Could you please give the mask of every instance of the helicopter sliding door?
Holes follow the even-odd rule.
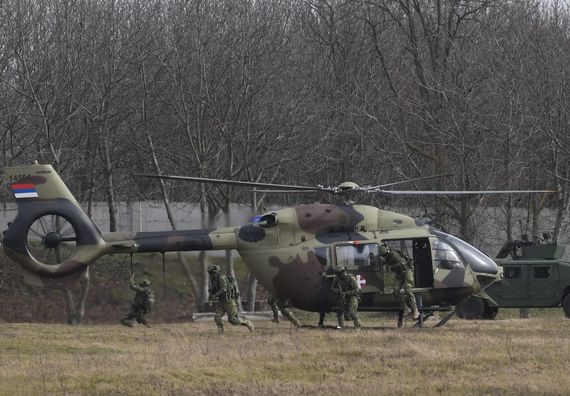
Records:
[[[384,293],[384,275],[382,266],[380,262],[379,247],[378,243],[370,243],[350,242],[334,244],[335,268],[346,267],[349,272],[356,277],[359,286],[361,290],[361,297],[360,308],[373,306],[375,295]]]

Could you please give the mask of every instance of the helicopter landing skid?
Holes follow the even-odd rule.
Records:
[[[423,328],[424,321],[429,318],[432,317],[435,311],[430,311],[426,313],[421,313],[419,318],[413,326],[413,327],[418,328]],[[455,309],[451,309],[447,314],[447,315],[437,322],[433,327],[434,328],[442,327],[444,325],[455,315]]]

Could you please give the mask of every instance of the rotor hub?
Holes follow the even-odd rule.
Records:
[[[341,191],[346,191],[356,189],[360,188],[359,187],[359,185],[353,182],[347,182],[344,182],[339,185],[338,188]]]
[[[60,245],[61,241],[60,235],[56,232],[52,231],[52,232],[47,233],[43,239],[43,241],[46,247],[51,248],[55,248]]]

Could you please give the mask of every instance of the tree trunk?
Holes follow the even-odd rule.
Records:
[[[152,136],[148,127],[146,106],[148,94],[145,75],[144,68],[141,68],[141,77],[144,93],[141,106],[141,116],[150,154],[152,159],[153,167],[156,174],[161,174],[161,169],[158,160]],[[199,285],[188,264],[184,256],[181,252],[177,252],[178,260],[191,286],[191,293],[195,309],[199,310],[201,303],[198,298],[199,294]],[[161,194],[165,207],[170,225],[173,231],[177,231],[177,227],[171,208],[165,183],[163,179],[159,179]]]

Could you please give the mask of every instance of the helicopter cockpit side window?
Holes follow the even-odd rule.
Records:
[[[264,228],[270,228],[275,227],[278,223],[277,217],[275,213],[268,213],[256,219],[257,224],[261,227]]]
[[[360,244],[340,245],[336,246],[336,260],[337,266],[345,266],[348,270],[369,271],[380,271],[380,262],[378,249],[378,245],[375,243],[369,243],[367,244]]]
[[[463,262],[453,247],[445,242],[441,240],[436,240],[433,245],[433,250],[434,264],[436,268],[450,270],[464,270],[465,267]]]

